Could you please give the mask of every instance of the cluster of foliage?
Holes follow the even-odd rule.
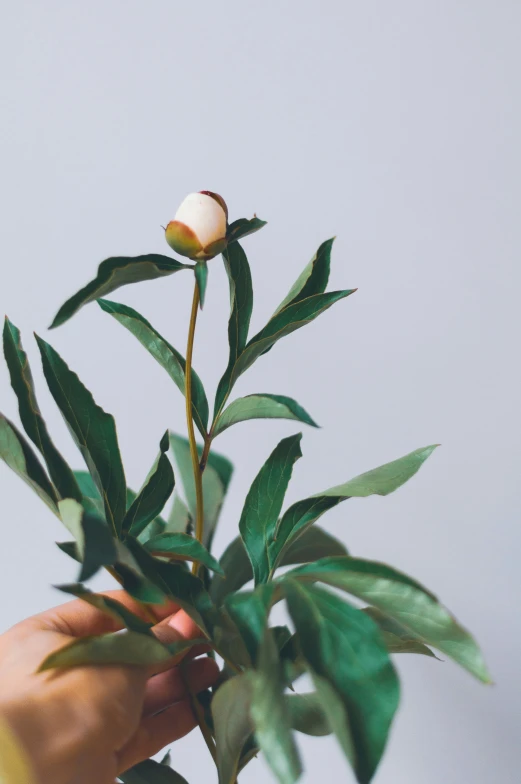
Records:
[[[222,676],[212,693],[195,698],[194,708],[216,761],[220,784],[234,784],[240,771],[261,750],[279,783],[292,784],[300,777],[301,765],[294,732],[319,736],[335,734],[359,782],[370,782],[380,761],[399,699],[399,680],[389,654],[405,652],[435,657],[434,648],[486,683],[489,678],[481,653],[470,635],[424,586],[388,565],[350,556],[342,543],[315,524],[325,512],[350,498],[390,494],[414,475],[436,447],[429,446],[282,509],[295,462],[301,457],[301,433],[283,439],[268,457],[247,493],[236,537],[218,561],[211,552],[212,541],[233,469],[227,458],[211,449],[214,439],[228,427],[248,419],[283,418],[315,426],[311,417],[294,399],[274,394],[252,394],[227,403],[236,379],[281,338],[306,325],[352,290],[327,292],[332,241],[324,242],[264,327],[251,338],[248,333],[253,302],[251,271],[239,240],[265,225],[257,218],[229,224],[223,258],[230,285],[229,362],[219,384],[212,418],[203,384],[192,368],[189,409],[201,437],[198,454],[204,501],[204,530],[200,542],[193,534],[197,511],[196,484],[188,439],[167,431],[160,441],[159,454],[138,493],[127,488],[113,417],[98,406],[89,391],[50,344],[36,337],[48,386],[89,471],[73,471],[53,443],[37,403],[29,362],[16,327],[6,318],[3,334],[4,351],[24,430],[43,458],[45,466],[17,426],[0,414],[0,456],[40,497],[68,529],[73,539],[58,546],[80,564],[78,582],[60,588],[121,619],[126,632],[76,641],[46,659],[41,668],[65,668],[86,663],[117,662],[139,665],[162,662],[204,640],[224,662]],[[208,271],[205,261],[187,265],[167,256],[154,254],[135,257],[114,257],[101,262],[96,278],[63,305],[51,326],[62,325],[85,304],[94,301],[138,339],[185,395],[186,360],[138,311],[102,297],[122,286],[187,270],[194,272],[197,295],[203,301]],[[194,619],[201,631],[200,639],[165,647],[152,635],[151,627],[120,604],[88,589],[84,583],[105,567],[132,597],[148,606],[172,599]],[[164,763],[148,760],[120,777],[127,784],[186,781]],[[269,625],[271,607],[284,601],[293,627]],[[314,690],[299,694],[292,685],[307,672]],[[361,609],[343,597],[342,591],[365,604]],[[173,453],[179,482],[176,486],[169,452]],[[168,515],[163,509],[173,496]]]

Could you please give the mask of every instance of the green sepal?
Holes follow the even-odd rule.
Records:
[[[204,261],[199,261],[195,266],[194,272],[197,283],[199,294],[200,309],[202,310],[204,305],[208,276],[208,264]]]

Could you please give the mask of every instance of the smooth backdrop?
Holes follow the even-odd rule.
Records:
[[[520,685],[520,453],[519,298],[520,110],[519,95],[521,6],[517,0],[348,0],[186,1],[2,0],[0,30],[0,103],[2,114],[0,156],[0,308],[22,329],[46,418],[65,455],[79,468],[82,462],[44,386],[31,330],[49,338],[116,420],[130,484],[138,486],[146,475],[165,427],[184,430],[182,399],[164,372],[118,324],[92,304],[53,334],[45,330],[58,306],[93,275],[99,261],[112,254],[169,253],[161,230],[187,192],[212,188],[225,196],[233,218],[257,214],[270,224],[245,242],[256,286],[253,328],[260,328],[322,240],[336,234],[331,286],[360,289],[309,327],[284,340],[239,381],[236,394],[264,391],[295,396],[323,426],[319,431],[306,430],[289,497],[296,500],[431,442],[443,443],[414,480],[391,497],[353,501],[329,513],[324,524],[359,555],[390,562],[429,585],[479,638],[497,685],[487,689],[451,664],[411,656],[398,659],[404,698],[376,784],[486,784],[519,782]],[[75,567],[53,544],[67,536],[37,498],[4,467],[1,466],[0,628],[63,599],[50,585],[74,579]],[[236,473],[216,543],[219,552],[234,534],[247,487],[278,439],[295,431],[293,423],[251,423],[228,430],[217,445],[236,462]],[[188,274],[120,290],[112,296],[137,308],[183,352],[192,286]],[[211,262],[208,298],[196,340],[195,365],[212,391],[226,364],[227,283],[220,258]],[[354,780],[334,740],[302,739],[306,782]],[[173,747],[173,764],[191,782],[216,781],[208,755],[197,733]],[[0,408],[13,418],[17,412],[4,365],[0,367]],[[262,761],[256,761],[241,778],[241,784],[271,780]]]

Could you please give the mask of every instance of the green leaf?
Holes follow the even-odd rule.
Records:
[[[454,660],[476,677],[486,683],[490,683],[490,677],[480,650],[471,636],[438,601],[429,591],[412,579],[386,565],[357,558],[340,557],[323,559],[313,564],[300,567],[290,573],[292,579],[323,582],[346,591],[375,607],[396,621],[416,639],[437,649]]]
[[[274,583],[258,586],[254,591],[242,592],[233,594],[228,597],[225,605],[227,610],[240,632],[252,661],[256,662],[258,649],[264,635],[274,593]]]
[[[85,471],[73,471],[74,475],[80,490],[82,496],[81,503],[86,512],[105,520],[105,507],[101,496],[90,474]],[[130,492],[127,487],[127,494]]]
[[[144,317],[131,307],[108,300],[101,299],[97,301],[102,310],[113,316],[116,320],[133,334],[168,374],[184,396],[185,393],[185,374],[186,360],[171,344],[166,341]],[[195,424],[204,438],[208,424],[209,413],[208,404],[202,381],[192,368],[192,411]]]
[[[167,595],[166,591],[146,576],[126,544],[120,541],[116,541],[117,555],[117,559],[114,568],[123,589],[131,596],[139,602],[146,604],[160,604],[164,603]]]
[[[238,358],[246,345],[253,306],[253,294],[251,274],[250,269],[246,255],[238,242],[234,242],[222,254],[229,281],[231,310],[228,324],[229,360],[226,370],[219,383],[216,395],[214,410],[214,421],[220,412],[231,390],[231,377]]]
[[[288,294],[277,308],[274,314],[275,315],[291,304],[294,304],[310,296],[325,292],[329,280],[330,268],[331,250],[335,238],[332,238],[321,244],[315,255],[292,286]]]
[[[194,271],[199,291],[200,308],[203,309],[205,299],[205,295],[207,286],[208,274],[208,267],[206,261],[200,261],[196,263]]]
[[[217,605],[221,604],[228,594],[236,592],[253,578],[253,570],[242,539],[238,537],[231,542],[219,561],[225,576],[216,575],[212,581],[210,588],[210,594],[213,600]],[[306,529],[301,536],[295,538],[285,551],[281,560],[278,565],[283,566],[304,563],[328,556],[337,555],[346,555],[347,551],[344,545],[317,525]]]
[[[91,281],[68,300],[64,304],[57,313],[50,328],[54,328],[61,325],[74,315],[83,305],[98,299],[125,285],[153,279],[170,275],[183,269],[193,268],[169,257],[159,254],[146,254],[135,257],[112,257],[105,260],[99,265],[96,278]]]
[[[233,469],[232,465],[225,457],[211,452],[203,476],[204,512],[204,530],[203,543],[209,549]],[[182,483],[189,511],[193,520],[196,516],[196,499],[195,486],[189,444],[188,439],[170,432],[170,441],[177,467]],[[200,456],[202,453],[202,448],[199,444],[198,449]]]
[[[262,750],[273,773],[281,784],[294,784],[302,772],[302,767],[291,729],[291,716],[288,705],[284,697],[285,681],[277,647],[272,635],[267,629],[259,650],[258,667],[249,675],[253,683],[252,700],[250,712],[254,727],[256,742]]]
[[[192,519],[186,505],[177,492],[174,496],[172,507],[168,517],[164,533],[187,533],[192,522]]]
[[[101,567],[112,565],[117,561],[117,555],[116,544],[105,521],[85,511],[81,505],[73,499],[65,499],[58,502],[58,506],[62,520],[68,529],[75,537],[82,565],[79,580],[83,581],[92,577]]]
[[[60,550],[77,562],[81,564],[81,558],[78,550],[76,541],[68,541],[66,542],[58,542],[56,543]]]
[[[400,624],[396,621],[375,608],[371,607],[367,607],[362,609],[379,627],[381,631],[383,639],[387,649],[391,653],[408,653],[425,655],[432,658],[438,659],[435,654],[414,635]]]
[[[283,396],[261,393],[263,394],[253,394],[233,401],[219,416],[213,430],[214,438],[232,425],[239,422],[254,419],[262,419],[269,418],[295,420],[315,427],[319,427],[298,403],[291,398]]]
[[[262,330],[250,340],[237,359],[230,374],[227,387],[228,393],[240,375],[246,371],[259,357],[273,346],[278,340],[311,322],[336,302],[352,294],[356,289],[313,295],[288,306],[283,310],[273,316]]]
[[[168,556],[180,560],[194,561],[202,564],[212,570],[222,574],[222,568],[218,561],[209,553],[207,549],[192,536],[182,533],[165,533],[151,538],[146,542],[145,546],[147,550],[155,555],[162,556]]]
[[[297,434],[281,441],[264,464],[254,481],[247,495],[239,523],[240,532],[253,568],[255,583],[257,584],[268,581],[270,570],[267,547],[273,536],[286,492],[292,473],[294,464],[302,455],[300,444],[302,434]]]
[[[44,373],[51,393],[54,398],[102,496],[107,520],[115,533],[119,535],[126,508],[126,482],[118,444],[114,419],[96,404],[91,394],[76,375],[53,348],[40,338],[36,336],[42,359]]]
[[[161,512],[173,491],[175,483],[172,466],[166,454],[169,449],[168,430],[160,442],[160,453],[150,475],[126,514],[122,524],[122,531],[137,537],[151,521],[155,519]]]
[[[321,699],[316,692],[286,695],[285,699],[291,719],[291,724],[294,729],[304,734],[319,737],[326,736],[332,733],[332,728],[323,707]]]
[[[83,600],[102,612],[109,615],[128,629],[141,634],[151,635],[151,624],[144,621],[138,616],[131,611],[124,605],[108,596],[93,593],[82,584],[77,583],[55,586],[58,590]]]
[[[164,646],[155,637],[127,630],[119,633],[77,639],[50,655],[40,664],[39,672],[56,668],[69,668],[77,666],[107,664],[146,666],[158,665],[170,660],[173,656],[192,645],[192,641],[184,640],[178,642],[176,646]]]
[[[123,784],[188,784],[187,780],[182,776],[163,763],[159,763],[151,759],[149,759],[138,764],[124,773],[119,775],[119,778]]]
[[[253,730],[250,714],[252,695],[252,684],[246,673],[232,678],[219,688],[212,701],[211,709],[215,730],[219,784],[235,784],[241,753]]]
[[[338,737],[354,767],[358,781],[364,784],[370,781],[383,754],[392,720],[398,705],[399,695],[398,679],[377,627],[369,617],[331,593],[318,588],[288,580],[283,583],[289,610],[299,636],[302,653],[312,673],[327,682],[330,687],[326,698],[323,689],[318,692],[326,707],[332,691],[342,701],[344,714],[331,723],[336,732],[343,725],[344,731]],[[333,712],[338,713],[338,701],[336,701],[328,717],[331,722]],[[352,743],[345,737],[345,728],[350,728]],[[355,760],[351,758],[355,749]]]
[[[259,219],[255,216],[251,219],[246,219],[244,218],[238,219],[230,224],[227,231],[227,240],[229,245],[259,230],[265,226],[267,222]]]
[[[0,413],[0,457],[22,480],[28,484],[47,505],[53,513],[59,516],[57,505],[58,499],[55,490],[36,455],[24,437],[18,430],[4,415]]]
[[[285,549],[294,538],[309,527],[325,512],[351,497],[366,497],[374,494],[387,495],[397,489],[412,477],[438,445],[433,445],[418,449],[399,459],[362,474],[347,482],[324,491],[290,506],[278,523],[274,539],[269,545],[269,559],[273,569],[279,564]]]
[[[9,321],[6,316],[3,333],[3,346],[12,386],[18,400],[20,418],[27,434],[40,451],[45,460],[51,479],[62,498],[74,498],[81,501],[81,494],[72,471],[53,443],[41,414],[36,398],[33,380],[27,356],[22,347],[20,333],[17,327]]]

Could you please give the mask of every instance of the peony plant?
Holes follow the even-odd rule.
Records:
[[[63,325],[83,306],[93,301],[131,333],[168,374],[185,398],[188,437],[166,431],[160,441],[158,457],[138,492],[128,489],[113,417],[97,405],[88,389],[49,343],[36,336],[47,384],[88,469],[72,470],[54,444],[38,406],[29,364],[17,327],[6,318],[3,334],[4,352],[25,435],[7,417],[0,415],[0,457],[33,489],[67,528],[72,538],[58,546],[79,564],[78,581],[59,588],[119,618],[127,631],[74,641],[42,662],[41,669],[60,669],[94,662],[145,665],[167,661],[203,642],[222,663],[222,676],[210,693],[191,695],[194,712],[218,773],[219,784],[234,784],[243,768],[261,751],[280,784],[293,784],[303,772],[295,734],[335,735],[359,783],[370,782],[383,755],[399,699],[399,680],[390,655],[406,653],[435,657],[434,649],[455,661],[483,683],[491,680],[476,642],[429,590],[412,578],[385,564],[350,555],[343,544],[316,523],[328,510],[353,497],[384,496],[398,489],[420,469],[437,445],[429,445],[284,508],[284,497],[296,462],[301,456],[301,433],[288,436],[275,446],[247,492],[236,535],[218,560],[212,552],[214,534],[234,468],[226,457],[214,450],[214,442],[224,430],[246,420],[280,418],[315,427],[314,419],[293,399],[279,394],[254,393],[230,400],[236,380],[286,335],[310,323],[328,308],[351,295],[355,290],[327,291],[333,240],[324,242],[260,332],[248,335],[254,297],[249,265],[240,241],[266,225],[257,217],[229,222],[227,206],[220,195],[204,190],[187,196],[164,232],[169,245],[184,261],[160,254],[108,258],[100,264],[96,277],[62,305],[50,327]],[[196,325],[208,281],[208,262],[221,253],[230,284],[229,360],[217,388],[212,416],[203,382],[191,367]],[[122,286],[178,273],[194,273],[194,293],[184,358],[138,311],[104,297]],[[154,605],[171,599],[184,609],[201,629],[199,639],[164,647],[152,634]],[[89,590],[84,584],[103,568],[147,610],[149,624],[121,605]],[[126,784],[155,784],[187,781],[170,768],[168,755],[161,763],[149,760],[120,776]],[[284,601],[291,625],[270,625],[271,608]],[[306,673],[313,688],[301,691],[299,680]]]

